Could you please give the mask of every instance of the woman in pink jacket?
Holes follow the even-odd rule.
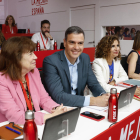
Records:
[[[35,111],[35,120],[36,124],[41,125],[45,122],[45,120],[51,117],[55,116],[64,112],[67,111],[67,108],[64,108],[62,104],[61,106],[52,100],[51,98],[45,90],[41,82],[40,75],[38,70],[36,67],[36,61],[37,57],[34,53],[35,47],[36,45],[29,38],[23,37],[11,37],[2,48],[1,54],[0,57],[0,122],[5,121],[13,122],[17,124],[24,124],[25,120],[25,114],[26,110],[31,110]],[[40,107],[48,112],[52,113],[50,114],[45,114],[38,111],[40,111]]]

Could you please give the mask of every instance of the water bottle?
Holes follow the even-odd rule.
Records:
[[[38,136],[37,127],[34,121],[34,112],[30,110],[29,110],[25,112],[25,122],[23,130],[23,134],[24,140],[38,140]]]
[[[54,41],[54,50],[57,50],[57,43],[58,42]]]
[[[37,45],[36,50],[39,51],[40,51],[40,43],[41,42],[37,41]]]
[[[30,34],[30,29],[28,27],[27,32],[27,34]]]
[[[118,102],[117,93],[117,89],[115,88],[111,88],[110,92],[110,96],[108,104],[108,121],[114,123],[112,122],[116,122],[118,118]]]

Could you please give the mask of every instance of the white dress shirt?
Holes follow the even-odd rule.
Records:
[[[44,44],[45,44],[46,49],[49,50],[54,50],[54,46],[53,48],[54,43],[54,39],[52,40],[51,41],[49,37],[47,42],[47,37],[46,39],[42,33],[41,34],[41,35],[40,36],[40,32],[37,32],[39,33],[35,33],[32,37],[31,40],[35,43],[37,43],[38,40],[40,44],[40,49],[45,49],[44,46]],[[43,37],[41,39],[41,36],[42,34],[42,36]],[[43,40],[43,41],[42,42],[42,39],[43,38]],[[44,43],[43,45],[43,42],[44,40]]]

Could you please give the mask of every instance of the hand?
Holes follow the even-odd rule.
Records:
[[[94,97],[90,97],[90,105],[101,106],[99,107],[104,107],[108,105],[108,100],[110,96],[110,93],[106,93],[106,94],[101,95],[103,96]]]
[[[45,32],[46,37],[51,38],[49,39],[53,39],[51,35],[47,32]]]
[[[140,96],[140,88],[138,87],[137,86],[135,93],[136,96]]]
[[[68,111],[71,110],[72,110],[72,108],[68,109],[67,107],[63,107],[63,104],[60,105],[60,106],[55,109],[51,110],[52,114],[45,114],[44,117],[44,121],[45,123],[46,119],[53,117]]]
[[[114,86],[115,85],[115,81],[112,81],[109,83],[107,83]]]

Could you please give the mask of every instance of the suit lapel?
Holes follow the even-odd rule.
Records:
[[[62,51],[60,51],[60,55],[62,64],[62,66],[66,74],[70,85],[71,85],[70,75],[69,68],[67,62],[67,61],[64,54],[64,50]]]
[[[14,86],[17,94],[19,98],[20,99],[22,104],[23,104],[25,112],[27,109],[26,108],[26,104],[25,100],[22,89],[19,82],[17,81],[13,81]]]
[[[78,71],[78,79],[77,88],[77,92],[79,95],[79,90],[78,90],[80,86],[81,88],[82,75],[82,63],[80,58],[82,57],[79,57],[79,61],[81,62],[79,62],[77,67]]]
[[[106,59],[103,59],[103,65],[105,65],[106,71],[106,77],[107,83],[109,81],[110,73],[109,67]]]
[[[115,73],[116,74],[117,67],[116,66],[115,60],[113,58],[114,66],[114,71],[113,80],[115,76],[116,77]]]

